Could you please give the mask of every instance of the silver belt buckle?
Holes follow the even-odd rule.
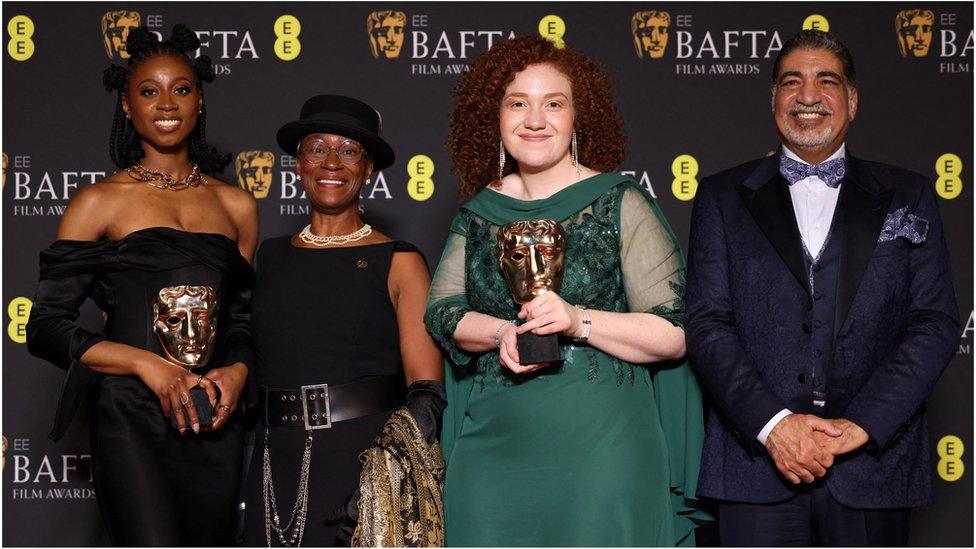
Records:
[[[332,425],[330,411],[330,401],[329,397],[328,384],[316,384],[314,385],[305,385],[301,386],[301,396],[303,411],[303,416],[304,426],[306,430],[330,429]],[[325,424],[317,425],[312,425],[310,421],[309,402],[318,400],[324,401],[325,409]],[[317,416],[314,420],[318,421]]]

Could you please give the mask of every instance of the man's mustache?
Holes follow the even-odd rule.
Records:
[[[790,108],[788,112],[791,115],[805,113],[811,113],[827,115],[832,115],[833,111],[823,105],[807,106],[797,105]]]

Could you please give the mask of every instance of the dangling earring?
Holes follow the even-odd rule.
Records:
[[[301,181],[301,179],[302,179],[300,174],[296,174],[296,177],[297,181]]]
[[[503,142],[500,138],[499,145],[499,153],[498,174],[498,178],[499,184],[504,176],[504,169],[506,160],[505,155],[505,151]]]
[[[579,162],[578,149],[578,143],[576,131],[574,130],[572,135],[571,144],[571,158],[573,166],[575,166],[576,170],[577,180],[579,180],[581,175],[581,171]]]

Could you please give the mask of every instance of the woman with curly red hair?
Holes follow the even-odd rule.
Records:
[[[449,406],[444,417],[443,446],[447,467],[444,500],[448,545],[548,546],[670,545],[694,543],[694,520],[699,519],[694,498],[703,429],[700,392],[686,362],[683,328],[684,260],[676,238],[653,198],[633,180],[614,173],[624,156],[624,138],[607,79],[592,59],[539,38],[523,37],[500,43],[478,58],[457,83],[449,144],[464,203],[455,219],[431,289],[426,317],[427,327],[447,352],[446,376]],[[498,228],[511,222],[544,219],[556,221],[566,234],[565,265],[561,289],[540,294],[521,306],[513,300],[499,267]],[[518,335],[530,332],[537,335],[559,334],[561,361],[521,363]]]

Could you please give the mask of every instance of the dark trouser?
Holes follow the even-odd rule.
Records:
[[[889,546],[907,546],[910,509],[890,509],[870,510],[854,509],[843,505],[832,497],[825,483],[819,481],[788,501],[771,504],[721,502],[719,506],[720,541],[723,546]]]

